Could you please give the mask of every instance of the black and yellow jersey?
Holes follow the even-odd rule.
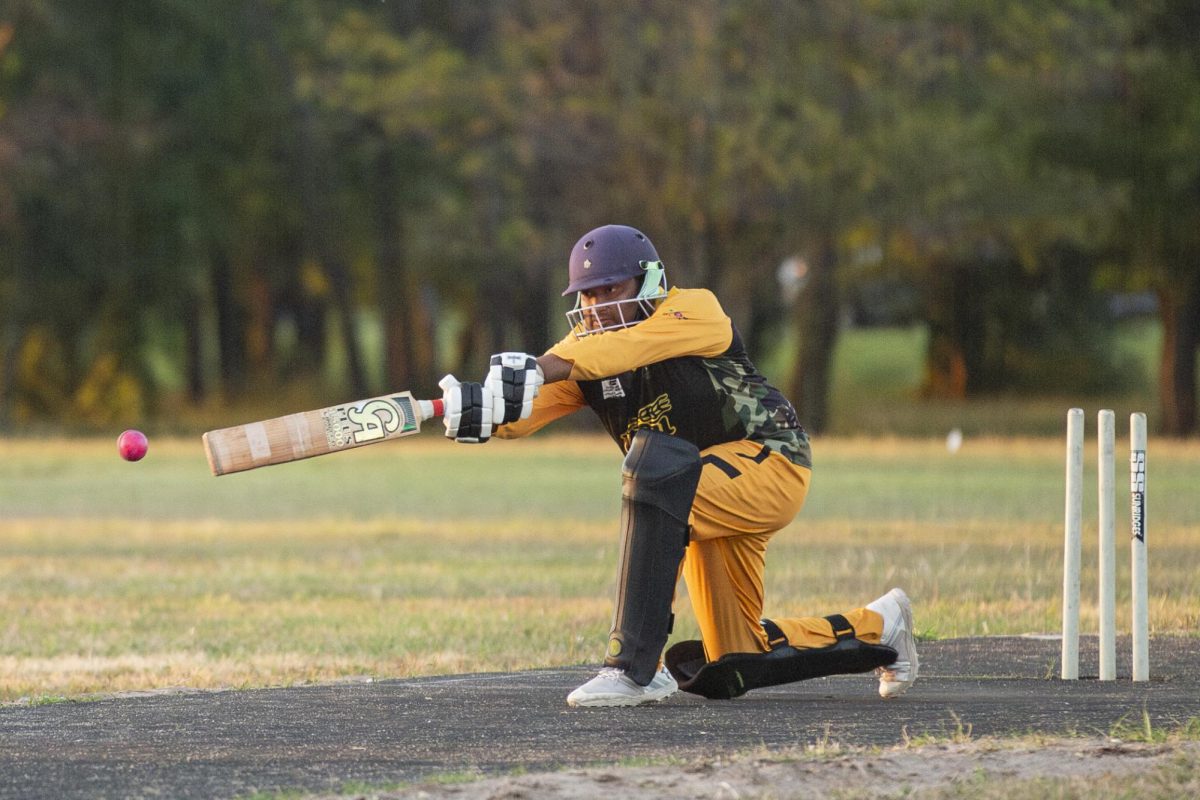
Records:
[[[747,354],[740,335],[710,290],[673,288],[648,318],[631,327],[580,338],[571,333],[547,351],[573,364],[569,379],[543,386],[528,419],[500,427],[495,435],[509,439],[530,434],[552,421],[585,406],[591,407],[624,453],[637,430],[644,427],[679,436],[703,450],[714,445],[737,440],[757,441],[800,466],[812,468],[810,442],[789,401],[757,371]]]

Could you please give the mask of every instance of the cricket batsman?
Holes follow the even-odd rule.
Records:
[[[790,402],[753,366],[739,333],[710,290],[668,287],[664,267],[650,239],[632,227],[609,224],[586,233],[571,250],[565,296],[576,295],[569,334],[540,357],[517,352],[494,355],[483,383],[461,383],[451,375],[443,379],[446,436],[462,443],[521,437],[581,408],[590,407],[623,452],[621,538],[614,617],[600,674],[567,695],[568,706],[633,706],[662,700],[680,689],[710,698],[732,698],[756,688],[838,673],[877,672],[881,697],[898,697],[917,679],[918,667],[910,600],[897,588],[863,607],[824,617],[762,618],[765,558],[768,540],[794,518],[805,502],[812,471],[811,443]],[[672,626],[675,586],[683,574],[702,639],[679,642],[663,653]]]

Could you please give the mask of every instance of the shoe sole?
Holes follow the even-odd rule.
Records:
[[[660,703],[680,690],[678,683],[662,687],[656,692],[650,692],[633,697],[628,694],[586,694],[582,697],[572,698],[570,693],[566,698],[566,704],[570,705],[572,709],[605,708],[616,708],[620,706],[646,705],[648,703]]]
[[[569,696],[566,704],[570,707],[631,707],[653,703],[661,702],[677,692],[679,688],[676,687],[657,695],[641,695],[633,698],[627,695],[594,695],[573,700]]]

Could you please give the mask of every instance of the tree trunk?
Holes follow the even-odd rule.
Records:
[[[336,222],[333,205],[330,200],[334,190],[330,168],[334,158],[320,139],[315,112],[297,94],[295,73],[282,45],[270,10],[262,0],[247,4],[249,23],[266,50],[279,83],[289,95],[294,136],[293,144],[288,155],[293,163],[291,174],[296,181],[304,222],[304,234],[312,251],[321,263],[330,280],[334,305],[340,319],[351,389],[358,397],[369,394],[358,337],[353,302],[353,283],[351,271],[343,255],[335,244],[332,229]]]
[[[1163,337],[1159,382],[1163,435],[1185,438],[1195,433],[1197,418],[1196,357],[1200,342],[1200,281],[1194,280],[1184,289],[1160,290],[1158,294]]]
[[[484,336],[484,352],[480,353],[483,363],[475,367],[485,373],[489,366],[487,360],[491,355],[507,350],[507,332],[515,304],[511,298],[511,283],[488,277],[483,284],[483,304],[481,310],[480,329]]]
[[[203,336],[201,310],[202,306],[199,298],[195,297],[191,302],[185,303],[182,313],[182,321],[184,340],[184,371],[188,398],[191,403],[197,405],[203,403],[206,396],[203,363]]]
[[[262,270],[255,269],[248,279],[246,334],[246,352],[251,374],[260,382],[274,375],[275,366],[274,351],[275,298],[271,282]]]
[[[550,309],[552,298],[549,276],[550,269],[546,266],[532,274],[523,274],[523,282],[519,298],[519,317],[517,321],[521,335],[521,348],[525,351],[539,355],[558,340],[553,336]]]
[[[278,301],[282,308],[289,309],[296,326],[296,349],[293,360],[286,365],[285,378],[305,381],[325,374],[328,312],[328,298],[319,288],[311,285],[304,272],[312,267],[306,263],[303,243],[289,239],[285,252],[280,253],[281,260],[289,265],[284,271],[289,277],[280,288],[282,295]]]
[[[758,280],[748,290],[750,297],[749,308],[747,314],[748,323],[744,335],[747,349],[752,358],[762,358],[776,346],[778,339],[781,315],[783,308],[777,283],[773,273],[769,275],[770,284],[763,280]]]
[[[7,431],[11,420],[11,410],[16,382],[15,377],[17,355],[21,339],[19,327],[15,320],[10,319],[0,331],[0,432]]]
[[[305,234],[310,237],[310,245],[329,277],[335,309],[341,322],[341,330],[350,386],[356,396],[366,396],[369,392],[357,331],[356,317],[353,301],[353,277],[344,256],[334,242],[331,227],[334,223],[334,214],[328,199],[332,182],[326,168],[318,165],[326,164],[329,156],[319,151],[312,110],[297,101],[296,118],[297,138],[297,164],[293,172],[298,175],[302,208],[306,220]]]
[[[217,327],[218,359],[222,389],[230,397],[238,395],[245,390],[246,368],[244,312],[239,304],[228,254],[219,248],[214,248],[211,275]]]
[[[479,345],[480,334],[477,320],[476,303],[472,303],[466,307],[466,323],[457,337],[453,362],[447,367],[458,374],[476,361],[476,353],[481,349]]]
[[[380,307],[384,330],[384,372],[388,390],[416,390],[418,368],[416,349],[419,309],[414,294],[411,278],[404,254],[402,215],[397,188],[401,179],[394,152],[385,145],[376,164],[376,202],[378,243],[376,296]]]
[[[984,290],[978,278],[978,270],[970,263],[948,260],[932,264],[933,270],[925,290],[926,319],[929,332],[921,394],[927,398],[960,400],[988,385],[986,362]]]
[[[0,432],[7,431],[12,420],[12,410],[17,389],[16,377],[18,356],[25,334],[26,307],[30,293],[25,276],[25,259],[19,242],[19,228],[15,231],[3,231],[12,245],[8,258],[11,266],[10,281],[11,294],[7,303],[0,305],[3,314],[0,326]]]
[[[831,365],[838,332],[840,301],[836,277],[836,255],[832,241],[826,239],[810,263],[808,282],[796,305],[795,325],[799,343],[797,367],[792,379],[790,395],[797,405],[798,416],[805,427],[814,432],[824,431],[828,426],[828,399],[831,382]]]

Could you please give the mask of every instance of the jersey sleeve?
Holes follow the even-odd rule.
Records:
[[[712,357],[723,353],[731,344],[733,333],[732,324],[712,292],[702,289],[673,289],[651,316],[631,327],[579,339],[569,336],[547,351],[572,363],[570,380],[590,380],[608,377],[672,358],[688,356]]]
[[[522,437],[533,433],[550,423],[583,407],[586,403],[583,395],[577,383],[570,379],[544,385],[534,400],[531,414],[528,418],[501,426],[493,433],[496,438],[509,439]]]

